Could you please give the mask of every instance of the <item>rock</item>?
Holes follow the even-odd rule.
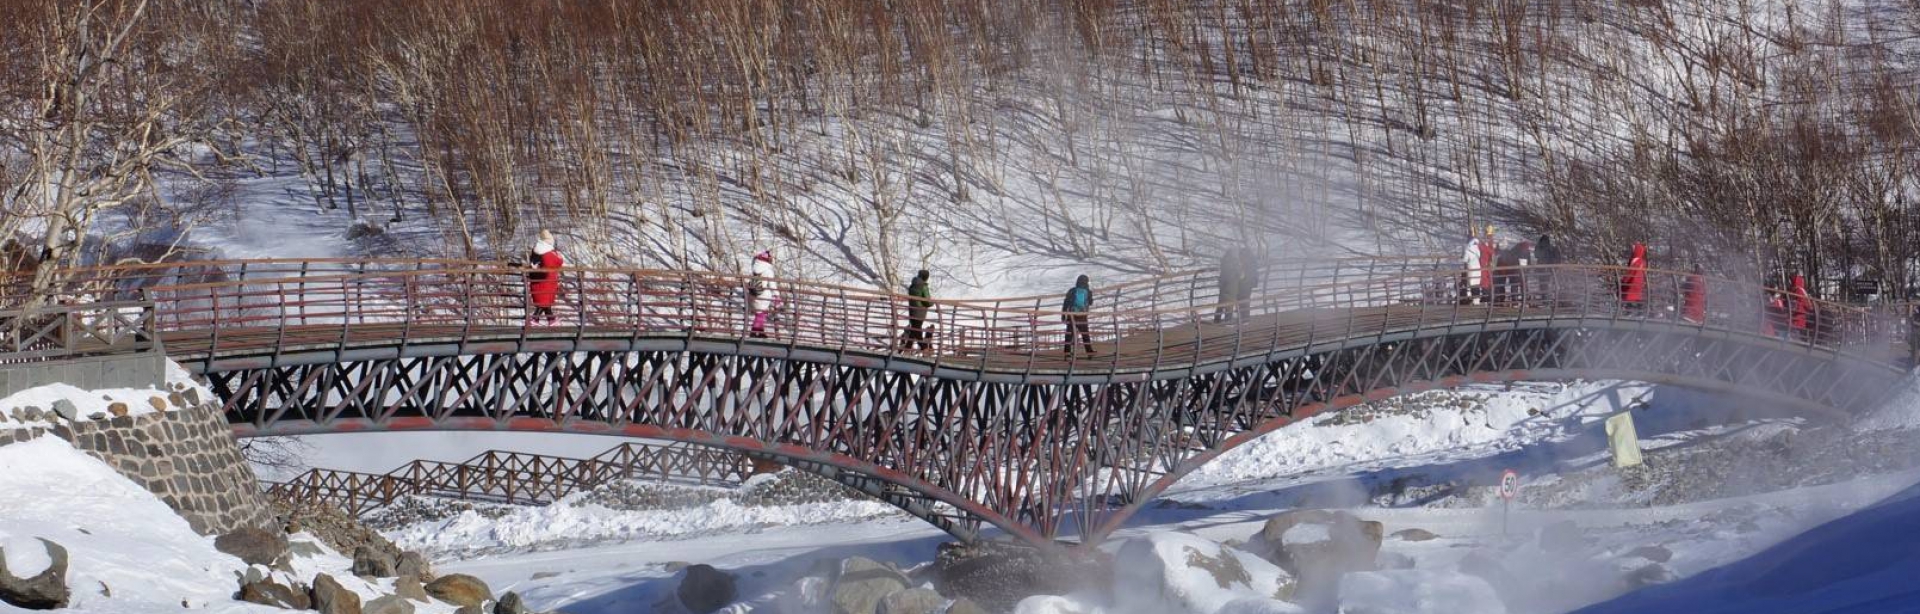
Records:
[[[352,573],[357,576],[373,578],[396,577],[396,562],[390,555],[369,546],[362,546],[353,552]]]
[[[1657,563],[1665,563],[1672,559],[1672,552],[1668,549],[1664,547],[1656,545],[1647,545],[1638,547],[1626,553],[1626,557],[1639,557]]]
[[[1403,569],[1412,569],[1416,567],[1416,563],[1414,559],[1406,555],[1392,552],[1383,552],[1376,558],[1377,568],[1386,570]]]
[[[185,396],[187,403],[192,406],[200,406],[201,400],[197,389],[189,388],[182,392]]]
[[[102,421],[108,418],[107,414],[103,412],[94,412],[88,416],[88,420],[93,421]]]
[[[838,575],[834,582],[829,602],[832,614],[874,614],[879,604],[885,597],[908,588],[908,582],[904,575],[890,567],[867,558],[856,556],[843,561]]]
[[[363,614],[415,614],[415,607],[412,602],[405,598],[396,594],[379,597],[368,602],[362,610]]]
[[[426,592],[418,576],[408,574],[399,576],[395,582],[395,594],[411,600],[425,602],[431,599],[430,595]]]
[[[333,577],[323,573],[315,576],[311,590],[312,608],[321,614],[362,614],[362,603],[359,596],[340,585]]]
[[[1126,604],[1138,611],[1165,612],[1214,612],[1229,602],[1244,598],[1275,598],[1281,595],[1292,577],[1277,566],[1249,553],[1232,549],[1194,535],[1175,532],[1158,532],[1123,542],[1116,551],[1113,589],[1116,603]]]
[[[561,575],[559,572],[543,571],[533,573],[530,577],[531,580],[542,580],[557,577]]]
[[[65,580],[68,569],[68,553],[64,547],[49,540],[38,539],[49,560],[44,569],[34,570],[21,569],[18,573],[33,571],[33,575],[23,578],[15,576],[6,566],[7,555],[0,550],[0,602],[20,608],[32,610],[44,610],[65,608],[72,594]],[[15,547],[33,547],[30,543],[16,542]]]
[[[947,608],[943,614],[989,614],[982,608],[969,599],[963,597],[955,600],[947,606]]]
[[[148,399],[148,405],[156,412],[166,412],[168,409],[168,405],[164,397],[154,396]]]
[[[243,582],[235,598],[245,602],[293,610],[306,610],[312,608],[310,596],[306,593],[265,578]]]
[[[493,614],[534,614],[526,608],[522,599],[516,592],[509,592],[499,598],[495,604],[493,610]]]
[[[180,408],[184,408],[188,407],[184,397],[181,393],[177,392],[170,392],[167,396],[167,403],[174,407]]]
[[[264,565],[271,566],[289,553],[290,547],[284,534],[258,528],[248,527],[229,532],[216,538],[215,546],[218,551],[235,556],[250,565]]]
[[[672,573],[677,573],[692,566],[693,564],[683,561],[670,561],[662,565],[665,572]]]
[[[1621,580],[1628,590],[1635,590],[1649,586],[1668,583],[1676,579],[1676,575],[1664,565],[1657,563],[1650,563],[1626,574]]]
[[[736,596],[735,580],[732,576],[709,565],[699,564],[685,567],[683,576],[676,590],[676,596],[683,607],[693,614],[706,614],[720,609],[733,602]]]
[[[16,419],[23,422],[30,422],[43,420],[45,415],[44,411],[40,408],[36,406],[28,406],[16,413]]]
[[[950,542],[940,546],[932,572],[933,582],[937,591],[951,598],[965,598],[989,612],[1007,612],[1029,596],[1069,594],[1085,590],[1101,593],[1108,591],[1113,575],[1110,558],[1095,552],[1093,558],[1066,560],[1048,556],[1030,547],[1002,542],[984,542],[972,545]]]
[[[1416,528],[1410,528],[1394,532],[1391,536],[1403,541],[1412,542],[1420,542],[1429,541],[1437,538],[1437,535],[1427,530]]]
[[[434,580],[424,586],[425,592],[438,600],[457,605],[479,607],[492,598],[491,590],[484,582],[472,576],[463,574],[451,574]]]
[[[1362,521],[1346,511],[1298,510],[1272,517],[1248,542],[1249,550],[1298,578],[1296,600],[1314,610],[1332,599],[1341,575],[1352,572],[1376,570],[1384,526],[1377,522]]]
[[[1342,614],[1451,614],[1469,612],[1480,614],[1503,614],[1506,610],[1496,591],[1486,581],[1474,576],[1458,573],[1417,570],[1354,572],[1340,578],[1338,611]]]
[[[406,551],[400,553],[395,564],[395,574],[400,575],[413,575],[423,578],[433,578],[431,565],[417,552]]]
[[[484,609],[478,605],[470,605],[468,606],[462,606],[455,611],[455,614],[485,614]]]
[[[886,596],[880,602],[875,614],[939,614],[942,605],[946,603],[946,599],[936,592],[925,588],[910,588]]]
[[[74,421],[80,418],[79,412],[74,403],[67,399],[57,399],[52,404],[54,414],[69,421]]]
[[[1551,553],[1572,553],[1586,546],[1586,538],[1576,524],[1571,521],[1562,520],[1548,525],[1541,528],[1538,534],[1538,546],[1543,551]]]

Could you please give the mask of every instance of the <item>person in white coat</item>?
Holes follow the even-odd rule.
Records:
[[[764,250],[755,255],[750,266],[750,278],[747,289],[749,309],[752,315],[750,335],[757,338],[767,337],[766,330],[773,313],[780,306],[780,298],[777,290],[774,286],[774,272],[771,252]]]
[[[1461,254],[1463,258],[1462,262],[1466,271],[1461,281],[1460,296],[1462,304],[1476,305],[1480,304],[1480,294],[1486,272],[1482,266],[1482,257],[1479,236],[1472,236]]]

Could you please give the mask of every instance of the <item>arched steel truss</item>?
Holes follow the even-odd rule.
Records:
[[[1606,378],[1662,382],[1762,399],[1821,415],[1843,415],[1874,404],[1901,373],[1885,363],[1803,343],[1676,322],[1610,318],[1492,319],[1323,339],[1205,363],[1139,372],[1018,374],[947,367],[936,361],[842,351],[825,352],[784,344],[686,338],[521,339],[459,346],[361,346],[349,351],[229,358],[197,364],[227,403],[238,436],[381,430],[501,430],[573,432],[681,441],[724,448],[810,470],[875,496],[964,539],[977,539],[984,524],[1031,543],[1046,544],[1073,535],[1095,544],[1180,478],[1227,450],[1296,420],[1397,394],[1474,382]]]

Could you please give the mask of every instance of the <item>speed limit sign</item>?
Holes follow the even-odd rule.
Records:
[[[1508,469],[1502,474],[1499,487],[1499,494],[1501,498],[1510,501],[1517,495],[1518,479],[1518,473],[1512,469]]]

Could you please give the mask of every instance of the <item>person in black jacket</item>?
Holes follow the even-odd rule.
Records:
[[[1076,281],[1076,285],[1066,293],[1062,308],[1068,329],[1066,337],[1065,352],[1070,358],[1074,354],[1076,337],[1085,349],[1085,353],[1090,356],[1094,353],[1090,340],[1088,316],[1092,300],[1089,277],[1081,274]]]

